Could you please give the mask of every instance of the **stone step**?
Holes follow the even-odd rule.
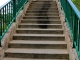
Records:
[[[36,10],[30,11],[31,10],[25,12],[28,13],[39,13],[40,14],[45,13],[46,14],[50,12],[55,13],[59,13],[59,11],[57,10],[49,10],[51,11],[46,10],[44,11]]]
[[[47,20],[49,19],[45,20],[32,20],[34,19],[30,20],[26,19],[21,19],[21,23],[30,23],[37,24],[39,22],[48,22],[50,24],[61,24],[61,21],[59,20]]]
[[[51,2],[56,3],[56,1],[50,0],[39,0],[35,1],[31,1],[33,2],[37,2],[35,3],[40,2],[49,2],[47,3]]]
[[[69,60],[67,59],[34,59],[22,58],[5,58],[2,60]]]
[[[42,16],[45,16],[47,14],[47,16],[59,16],[59,13],[45,13],[41,13]],[[25,13],[25,16],[38,16],[40,14],[38,13]]]
[[[46,40],[59,41],[65,41],[65,36],[62,34],[14,34],[13,36],[13,40],[43,40],[48,41]]]
[[[50,2],[52,1],[48,2],[43,1],[45,2],[41,1],[43,2],[33,2],[30,4],[56,4],[56,2]]]
[[[43,7],[43,4],[32,4],[28,6],[30,7],[30,8],[35,6],[36,7]],[[44,7],[57,7],[57,4],[46,4],[48,5],[44,5]]]
[[[20,19],[23,20],[34,21],[41,20],[42,22],[43,19]],[[60,20],[57,19],[45,19],[44,20],[55,21],[62,21],[59,19]]]
[[[34,41],[26,40],[28,41],[24,40],[14,40],[10,42],[9,41],[9,46],[7,47],[12,48],[29,48],[27,49],[31,48],[29,49],[34,48],[41,49],[39,48],[44,49],[67,49],[67,45],[65,41]]]
[[[41,10],[58,10],[58,8],[54,7],[50,8],[46,7],[43,9]],[[28,8],[28,10],[40,10],[42,8],[40,7],[31,7],[33,8]]]
[[[27,58],[40,59],[69,59],[69,54],[67,50],[65,49],[28,49],[14,48],[10,48],[6,50],[5,53],[5,57],[18,58]]]
[[[45,4],[47,5],[41,4],[32,4],[28,6],[30,7],[30,8],[35,6],[36,7],[45,7],[43,8],[48,7],[57,7],[57,4]]]
[[[58,16],[24,16],[23,19],[55,19],[60,20],[60,17]]]
[[[36,34],[63,34],[63,29],[35,29],[29,28],[31,29],[27,28],[18,28],[16,31],[17,34],[33,34],[31,33]]]
[[[48,29],[48,28],[61,29],[62,28],[62,24],[45,24],[47,23],[43,24],[37,24],[29,23],[31,24],[27,23],[28,24],[24,23],[21,23],[21,25],[20,23],[18,27],[21,28],[35,28]]]
[[[26,10],[29,11],[45,11],[43,12],[48,11],[59,11],[57,10]]]
[[[38,13],[25,13],[25,16],[38,16],[39,15],[44,16],[48,15],[46,16],[59,16],[59,13],[53,13],[50,12],[46,13],[40,13],[42,14]]]
[[[50,2],[56,2],[53,0],[35,0],[32,2],[47,2],[45,1]]]

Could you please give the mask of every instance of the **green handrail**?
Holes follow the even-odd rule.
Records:
[[[64,12],[65,16],[65,20],[68,25],[71,37],[72,37],[73,43],[73,47],[76,48],[77,53],[80,60],[80,13],[76,7],[71,0],[59,0],[59,1],[61,5],[61,7]]]
[[[1,40],[11,25],[16,19],[16,17],[22,9],[24,6],[28,1],[29,0],[10,0],[10,1],[1,7],[0,8],[0,47],[1,45]]]

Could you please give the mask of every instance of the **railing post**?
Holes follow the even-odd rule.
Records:
[[[0,48],[1,46],[1,42],[2,30],[2,20],[1,17],[2,19],[1,13],[1,9],[0,11]]]
[[[16,15],[16,0],[13,0],[13,16],[15,19]],[[15,20],[14,21],[15,23]]]

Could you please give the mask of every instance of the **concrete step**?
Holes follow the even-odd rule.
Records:
[[[57,10],[27,10],[30,11],[34,12],[38,11],[42,12],[51,11],[59,11]]]
[[[26,40],[28,41],[24,40],[14,40],[10,42],[9,41],[9,46],[7,47],[12,48],[31,48],[29,49],[34,48],[41,49],[39,48],[44,49],[67,49],[67,45],[65,41],[34,41]]]
[[[40,20],[38,21],[42,20],[41,21],[44,19],[20,19],[23,20],[34,21]],[[59,19],[60,20],[57,19],[45,19],[43,20],[55,21],[62,21]]]
[[[33,3],[33,2],[28,6],[37,6],[35,5],[40,6],[44,6],[42,5],[47,6],[57,6],[57,4],[55,3],[48,3],[50,4],[46,3],[48,4],[40,3]]]
[[[17,34],[33,34],[31,33],[36,34],[63,34],[63,29],[38,29],[26,28],[18,28],[16,31]]]
[[[24,16],[23,19],[55,19],[60,20],[60,17],[58,16]]]
[[[10,48],[6,50],[5,53],[5,57],[18,58],[27,58],[40,59],[69,59],[69,54],[67,50],[65,49],[28,49],[14,48]],[[56,56],[56,57],[55,58],[55,56]]]
[[[37,2],[33,2],[30,4],[56,4],[56,2],[55,2],[49,1],[51,2],[47,1],[48,2],[44,1],[45,2],[41,1],[42,2],[35,1]]]
[[[56,1],[50,0],[38,0],[36,1],[31,1],[34,2],[49,2],[47,3],[51,2],[56,3]]]
[[[45,16],[47,14],[47,16],[59,16],[59,13],[45,13],[41,13],[42,16]],[[25,16],[38,16],[40,14],[38,13],[34,13],[36,14],[32,13],[26,13]]]
[[[35,28],[48,29],[48,28],[61,29],[62,28],[62,24],[45,24],[47,23],[43,24],[37,24],[29,23],[31,24],[27,23],[21,23],[21,25],[20,23],[18,27],[21,28]]]
[[[45,7],[43,8],[48,7],[57,7],[57,4],[45,4],[47,5],[41,4],[32,4],[28,6],[30,7],[30,8],[35,6],[36,7]]]
[[[25,19],[21,19],[21,23],[30,23],[37,24],[39,22],[49,22],[49,24],[61,24],[61,21],[59,20],[47,20],[49,19],[45,20],[31,20]]]
[[[46,2],[44,1],[52,2],[56,2],[53,0],[36,0],[32,2]]]
[[[43,40],[48,41],[46,40],[50,41],[48,40],[55,41],[65,41],[65,36],[62,34],[14,34],[13,36],[13,40]]]
[[[22,58],[5,58],[2,60],[69,60],[67,59],[34,59]]]
[[[35,6],[36,7],[43,7],[43,4],[32,4],[28,6],[30,7],[30,8]],[[48,5],[44,5],[44,7],[57,7],[57,4],[46,4]]]
[[[50,11],[46,10],[42,11],[38,10],[34,10],[32,11],[26,11],[26,13],[39,13],[40,14],[45,13],[46,14],[50,12],[55,13],[59,13],[59,11],[57,10],[48,10]]]
[[[59,8],[55,7],[50,8],[46,7],[43,9],[41,10],[59,10],[57,9]],[[28,10],[39,10],[43,7],[31,7],[33,8],[28,8]]]

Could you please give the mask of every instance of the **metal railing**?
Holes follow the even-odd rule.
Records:
[[[72,38],[73,42],[73,47],[76,48],[77,53],[80,60],[80,13],[76,7],[71,0],[59,0],[60,4],[61,4],[61,8],[64,12],[65,16],[65,20],[67,23],[69,28],[70,34]]]
[[[28,0],[10,0],[10,1],[1,7],[0,8],[0,40],[1,40],[11,25],[14,21],[15,21],[16,17],[22,9],[24,6],[26,2],[27,4]],[[0,45],[1,45],[1,44],[0,43]]]

